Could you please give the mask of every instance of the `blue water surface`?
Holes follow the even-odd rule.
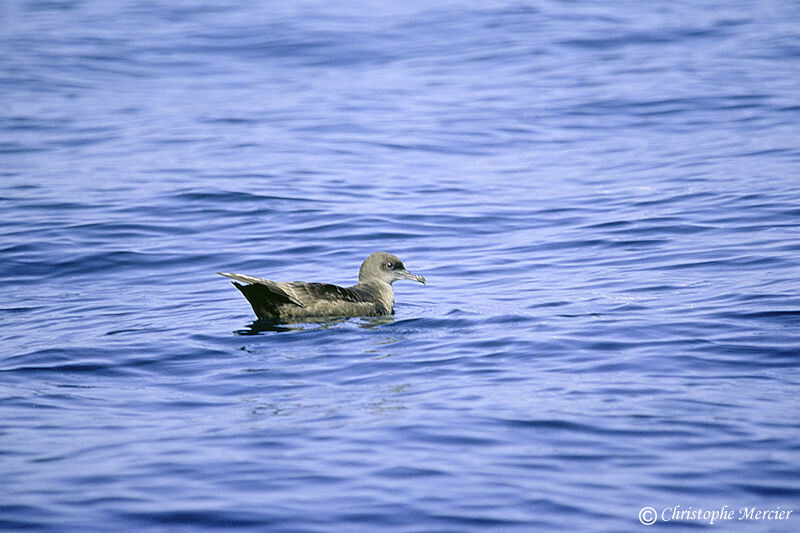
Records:
[[[687,1],[400,2],[68,1],[4,0],[0,13],[0,529],[46,531],[640,531],[640,509],[653,506],[660,525],[686,531],[710,527],[707,520],[670,518],[668,509],[735,509],[736,518],[712,526],[727,531],[800,530],[800,9],[794,1]],[[269,327],[257,325],[248,304],[218,271],[240,272],[277,279],[354,283],[362,259],[378,249],[397,254],[429,284],[395,283],[396,313],[390,320],[358,319]],[[743,508],[794,510],[787,519],[738,519]]]

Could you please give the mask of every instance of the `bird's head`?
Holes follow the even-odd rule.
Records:
[[[362,264],[359,273],[359,283],[363,283],[378,280],[391,284],[395,281],[401,279],[410,279],[425,284],[427,280],[422,276],[413,274],[408,271],[401,260],[395,255],[385,252],[376,252],[367,257]]]

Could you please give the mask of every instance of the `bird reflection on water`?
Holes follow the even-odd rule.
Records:
[[[345,323],[352,323],[363,329],[373,329],[394,322],[393,316],[379,316],[377,317],[363,317],[358,319],[354,319],[349,317],[341,317],[333,318],[329,317],[311,318],[295,321],[285,321],[257,320],[248,324],[242,329],[233,331],[238,335],[247,336],[270,332],[311,331],[324,329]]]

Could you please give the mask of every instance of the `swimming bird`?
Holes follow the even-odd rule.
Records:
[[[310,317],[349,317],[389,315],[393,313],[394,299],[392,283],[400,279],[410,279],[426,285],[425,277],[408,272],[399,257],[386,252],[375,252],[368,256],[360,268],[357,285],[345,287],[325,283],[289,282],[277,282],[267,279],[242,274],[218,272],[223,276],[234,279],[233,285],[241,292],[251,305],[257,317],[262,320],[288,320]]]

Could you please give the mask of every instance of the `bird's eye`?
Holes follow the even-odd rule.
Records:
[[[389,269],[393,269],[394,265],[392,262],[390,262],[386,264],[386,267]]]

